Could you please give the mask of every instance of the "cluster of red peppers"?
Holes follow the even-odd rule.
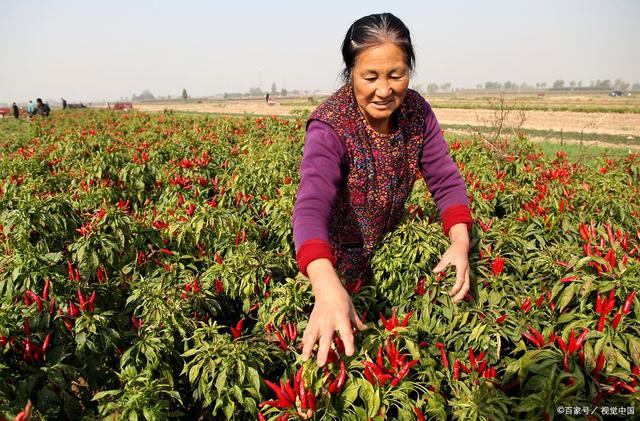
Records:
[[[395,343],[391,342],[390,338],[386,338],[384,349],[381,344],[378,349],[375,363],[371,361],[364,361],[364,377],[373,385],[378,384],[383,387],[389,380],[392,387],[397,386],[407,375],[410,369],[420,361],[418,360],[408,360],[409,354],[400,354],[396,347]],[[385,363],[385,357],[391,363],[388,368]]]
[[[589,266],[593,267],[601,277],[603,273],[612,272],[617,266],[617,259],[614,246],[617,242],[625,253],[620,260],[623,266],[627,265],[629,258],[635,256],[639,251],[637,246],[632,248],[629,241],[630,232],[624,233],[619,227],[614,234],[611,224],[605,223],[603,225],[607,233],[607,238],[598,235],[594,222],[592,220],[590,225],[581,223],[578,228],[581,237],[584,242],[583,249],[585,256],[594,256],[603,257],[607,264],[605,265],[595,262],[589,262]]]
[[[601,298],[600,294],[597,295],[596,300],[596,313],[600,314],[599,320],[597,326],[597,331],[603,332],[606,321],[606,316],[615,308],[615,289],[611,289],[608,296]],[[614,317],[611,322],[611,327],[616,330],[621,320],[622,316],[630,313],[632,305],[636,295],[636,290],[633,290],[627,297],[621,308]]]
[[[280,380],[280,386],[268,380],[263,381],[276,395],[278,399],[265,401],[259,404],[260,407],[269,406],[281,409],[293,410],[300,417],[304,419],[308,419],[312,417],[316,407],[316,397],[311,388],[306,388],[303,376],[303,367],[301,366],[293,377],[293,385],[291,385],[291,380],[287,379],[286,381]],[[278,417],[278,421],[286,421],[289,417],[290,413],[289,411]],[[265,416],[259,412],[258,415],[258,420],[266,420]]]
[[[280,349],[284,351],[288,350],[288,343],[294,343],[298,336],[297,324],[290,322],[282,322],[282,331],[284,335],[279,331],[269,322],[265,327],[265,331],[268,333],[274,333],[278,340]]]
[[[42,361],[47,350],[50,346],[53,333],[49,331],[41,345],[32,341],[31,328],[29,318],[25,318],[23,324],[24,338],[18,341],[13,338],[7,338],[1,335],[0,336],[0,348],[4,348],[8,344],[12,347],[16,353],[21,354],[22,361],[26,363]]]
[[[185,284],[184,289],[185,291],[181,293],[180,297],[182,300],[186,300],[188,296],[189,293],[194,292],[192,293],[197,293],[201,292],[201,290],[198,279],[196,278],[193,282]]]
[[[45,283],[41,296],[30,290],[25,291],[24,296],[23,295],[25,305],[29,307],[30,306],[35,303],[39,312],[42,312],[44,309],[44,302],[49,301],[49,313],[52,317],[55,313],[56,298],[52,297],[50,302],[49,299],[49,294],[51,282],[47,276]]]
[[[414,312],[413,310],[409,311],[403,318],[402,322],[399,321],[396,315],[396,310],[395,306],[392,310],[392,314],[391,318],[387,320],[381,312],[379,314],[381,320],[386,330],[396,336],[398,332],[394,329],[399,326],[406,327],[410,319]]]
[[[497,378],[497,371],[495,367],[489,367],[487,358],[485,360],[486,351],[481,352],[477,357],[475,354],[471,346],[469,349],[469,368],[457,358],[454,362],[452,369],[453,376],[455,380],[459,380],[461,370],[465,372],[468,376],[472,371],[476,371],[482,378],[488,379]],[[444,352],[444,343],[440,345],[441,353]],[[475,383],[478,385],[479,381],[476,377]]]

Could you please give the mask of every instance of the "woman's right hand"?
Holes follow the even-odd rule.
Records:
[[[358,316],[348,293],[342,285],[330,261],[326,259],[318,259],[309,263],[307,269],[315,297],[315,304],[304,332],[303,339],[303,351],[302,356],[304,361],[309,360],[315,344],[319,344],[317,355],[318,366],[322,367],[326,362],[328,353],[332,343],[334,332],[338,331],[344,344],[346,355],[351,356],[354,352],[354,338],[352,329],[353,325],[360,331],[368,329]]]

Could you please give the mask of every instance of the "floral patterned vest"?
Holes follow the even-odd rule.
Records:
[[[331,213],[329,227],[329,238],[335,254],[337,270],[351,283],[359,278],[368,283],[371,279],[370,261],[375,246],[384,235],[395,228],[405,212],[404,205],[414,185],[424,138],[424,100],[416,91],[408,90],[402,105],[394,112],[397,130],[392,134],[380,134],[372,129],[357,105],[351,84],[346,84],[330,97],[311,114],[308,121],[319,120],[331,126],[346,147],[348,159],[347,175],[339,189]]]

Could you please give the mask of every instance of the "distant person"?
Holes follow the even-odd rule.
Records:
[[[28,104],[27,105],[27,110],[28,116],[30,119],[34,115],[36,111],[36,107],[32,100],[29,100]]]
[[[63,98],[61,98],[62,104],[62,106],[63,110],[67,109],[67,101]]]
[[[50,115],[51,110],[47,103],[44,103],[41,98],[37,98],[36,102],[37,110],[37,114],[42,115],[40,116],[46,117]]]
[[[16,103],[14,101],[12,105],[13,116],[17,119],[19,118],[19,109]]]
[[[268,104],[270,99],[270,95],[268,92],[266,95],[266,103]]]

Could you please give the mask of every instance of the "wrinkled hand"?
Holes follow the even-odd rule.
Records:
[[[455,242],[446,250],[437,266],[432,270],[437,273],[444,271],[449,264],[456,267],[456,282],[449,293],[454,303],[460,302],[468,292],[470,288],[470,271],[468,257],[468,243],[464,242]]]
[[[316,301],[303,336],[303,351],[302,355],[304,362],[310,358],[315,342],[319,344],[317,355],[318,366],[322,367],[326,363],[327,357],[333,338],[334,332],[338,331],[344,344],[346,355],[351,356],[354,352],[354,338],[352,330],[352,324],[359,330],[366,330],[367,326],[361,321],[356,312],[348,292],[340,285],[325,285],[321,296],[316,295]]]

